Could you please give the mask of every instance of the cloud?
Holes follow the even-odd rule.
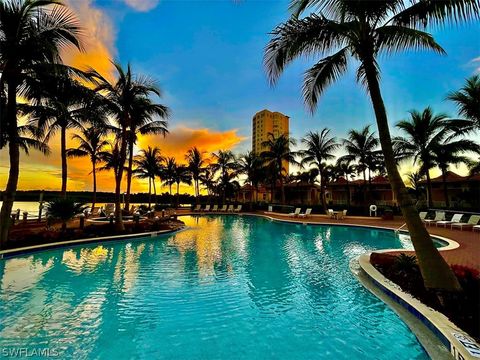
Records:
[[[73,48],[66,49],[62,55],[65,62],[70,65],[82,69],[92,67],[107,78],[112,79],[114,72],[114,67],[110,61],[116,57],[117,53],[115,46],[116,31],[110,18],[102,10],[95,7],[92,0],[67,0],[67,4],[77,17],[80,22],[83,29],[83,33],[82,40],[84,44],[85,52],[80,52]]]
[[[472,62],[476,68],[475,71],[476,73],[480,73],[480,57],[478,57],[471,60],[471,64]]]
[[[137,11],[144,12],[148,11],[154,8],[158,5],[159,1],[160,0],[124,0],[125,3],[132,8]]]

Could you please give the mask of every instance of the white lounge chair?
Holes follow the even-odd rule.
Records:
[[[302,218],[306,218],[311,216],[312,209],[311,208],[307,208],[305,212],[306,213],[300,213],[298,216]]]
[[[234,208],[234,204],[233,206],[232,204],[228,206],[227,211],[228,212],[233,212]]]
[[[341,219],[345,219],[345,218],[347,214],[347,210],[343,210],[343,211],[338,213],[338,218]]]
[[[242,205],[241,204],[236,206],[238,207],[234,209],[234,212],[240,212],[242,209]]]
[[[213,207],[211,211],[213,212],[217,212],[218,210],[218,205],[216,204],[214,205],[213,206]]]
[[[227,210],[227,205],[223,205],[222,208],[221,208],[217,211],[222,212],[226,212]]]
[[[202,211],[205,212],[206,212],[210,211],[210,207],[211,207],[208,203]]]
[[[332,209],[328,209],[327,211],[327,215],[332,219],[335,217],[334,214],[334,210]]]
[[[436,211],[435,218],[433,219],[424,219],[423,221],[425,224],[430,226],[433,223],[435,223],[439,221],[444,221],[445,219],[445,212],[441,211]]]
[[[421,212],[420,211],[419,216],[422,221],[425,220],[426,217],[428,213],[426,212]]]
[[[454,223],[460,223],[463,214],[454,214],[450,221],[444,220],[438,221],[434,224],[438,227],[438,226],[442,226],[446,228],[446,226],[451,224]]]
[[[480,231],[480,225],[476,225],[472,227],[472,231],[476,232],[474,231]]]
[[[273,212],[273,206],[268,206],[268,212]]]
[[[197,204],[193,210],[195,212],[197,212],[201,210],[201,205],[199,204]]]
[[[480,215],[471,215],[470,218],[467,223],[452,223],[451,225],[451,229],[456,228],[460,228],[460,230],[463,230],[465,228],[472,228],[479,223],[480,219]]]
[[[288,216],[293,217],[298,217],[300,213],[301,209],[302,208],[296,208],[294,212],[288,214]]]

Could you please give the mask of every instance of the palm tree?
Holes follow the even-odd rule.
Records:
[[[130,202],[132,171],[134,146],[136,143],[138,138],[138,134],[144,135],[155,134],[160,134],[164,136],[168,133],[167,125],[168,126],[166,119],[169,117],[170,112],[169,108],[160,104],[153,103],[151,99],[147,97],[137,97],[134,102],[131,119],[130,128],[127,132],[128,142],[128,151],[127,184],[125,200],[125,208],[128,209]],[[149,79],[141,79],[148,85],[154,87],[155,83]],[[160,90],[157,86],[155,93],[160,97]]]
[[[433,208],[431,179],[429,170],[435,167],[432,150],[445,142],[453,135],[458,134],[455,131],[461,128],[461,120],[448,120],[447,114],[434,114],[431,108],[429,106],[421,112],[414,110],[410,111],[410,118],[397,123],[396,126],[404,132],[407,137],[394,137],[397,147],[402,150],[406,157],[413,158],[414,164],[418,162],[421,164],[421,172],[425,173],[427,181],[427,190],[428,206]]]
[[[301,141],[306,147],[306,149],[299,152],[299,155],[302,157],[301,166],[313,166],[318,169],[320,189],[320,196],[323,209],[326,213],[327,208],[325,196],[325,184],[323,180],[323,174],[325,166],[325,162],[335,158],[333,152],[341,145],[337,142],[335,137],[330,136],[330,129],[325,128],[318,132],[308,132],[306,135]]]
[[[408,186],[413,192],[414,196],[418,201],[421,195],[421,194],[425,192],[425,190],[422,184],[424,180],[424,174],[419,171],[415,172],[411,172],[407,174]]]
[[[472,121],[475,128],[480,129],[480,75],[474,75],[467,79],[465,84],[460,90],[449,93],[446,100],[450,100],[456,103],[458,110],[459,114],[467,119]]]
[[[205,165],[204,152],[200,151],[197,147],[193,147],[188,150],[185,158],[187,162],[189,170],[192,176],[194,185],[194,192],[197,199],[200,194],[199,182],[200,176],[203,170]]]
[[[452,165],[469,164],[471,160],[468,156],[464,155],[468,152],[474,152],[480,155],[480,145],[469,139],[459,139],[461,140],[447,142],[442,144],[436,144],[432,149],[432,161],[442,171],[442,179],[444,192],[444,196],[446,207],[450,207],[446,177],[448,169]]]
[[[18,128],[17,113],[17,98],[21,89],[25,93],[29,90],[24,87],[24,80],[30,76],[34,76],[49,67],[48,64],[61,64],[60,51],[67,46],[72,45],[78,48],[82,48],[79,39],[80,28],[77,21],[70,11],[57,1],[51,0],[26,0],[22,1],[0,1],[0,67],[2,74],[0,81],[1,105],[0,113],[5,114],[0,117],[0,148],[6,146],[8,140],[9,160],[10,166],[0,214],[0,248],[7,240],[10,223],[10,216],[18,183],[21,139]]]
[[[212,170],[211,165],[206,167],[200,175],[199,178],[200,183],[204,186],[208,193],[209,197],[213,195],[214,194],[216,189],[215,186],[215,182],[214,180],[215,176],[215,172],[216,171]]]
[[[175,184],[175,175],[177,164],[175,158],[171,157],[168,157],[165,161],[165,165],[162,170],[161,173],[161,177],[163,178],[164,182],[163,184],[169,186],[169,190],[170,198],[172,195],[172,185]]]
[[[71,137],[72,140],[76,140],[79,145],[75,148],[70,148],[66,150],[66,155],[69,157],[89,157],[92,165],[93,188],[92,209],[95,208],[97,187],[96,176],[97,165],[101,160],[101,153],[104,147],[108,145],[108,141],[103,138],[106,132],[107,131],[103,128],[99,126],[82,127],[80,129],[81,134],[73,134]]]
[[[140,104],[149,103],[148,97],[153,94],[160,96],[160,91],[154,82],[147,77],[135,76],[132,71],[130,65],[128,65],[126,71],[118,64],[114,63],[118,76],[115,82],[110,82],[95,71],[90,74],[98,84],[96,91],[104,95],[108,107],[119,129],[117,135],[119,168],[115,175],[115,219],[116,229],[120,231],[124,230],[124,225],[122,220],[121,201],[121,185],[123,177],[124,167],[127,155],[129,143],[133,137],[130,131],[135,122],[136,110],[140,108]],[[158,113],[157,109],[152,112]]]
[[[470,160],[467,164],[469,171],[469,175],[472,176],[477,175],[475,174],[480,174],[480,158],[476,159],[478,160],[474,160],[470,159]]]
[[[118,141],[113,142],[115,143],[108,143],[109,148],[108,150],[104,150],[99,153],[99,158],[103,165],[97,168],[98,171],[113,171],[115,179],[117,177],[119,172],[122,167],[124,172],[125,168],[125,161],[121,161],[120,153],[120,149]]]
[[[242,156],[238,159],[238,173],[241,174],[246,175],[246,181],[251,185],[255,192],[255,195],[250,198],[251,202],[253,202],[253,198],[255,198],[255,201],[258,201],[258,188],[259,184],[264,176],[263,166],[263,162],[261,157],[256,154],[252,151],[248,151],[247,153]]]
[[[183,165],[176,164],[175,169],[173,180],[175,182],[176,186],[176,205],[178,208],[179,202],[179,187],[181,183],[183,183],[187,185],[191,185],[192,181],[191,182],[192,178],[191,175],[187,166]]]
[[[347,206],[350,207],[351,197],[351,193],[349,179],[350,178],[354,177],[357,171],[356,166],[351,163],[352,162],[350,158],[349,158],[342,157],[338,158],[335,165],[337,169],[337,173],[342,176],[346,180],[347,198]]]
[[[296,146],[296,141],[283,133],[277,137],[272,133],[268,133],[267,140],[262,143],[262,147],[267,149],[259,155],[264,159],[266,166],[270,167],[272,171],[272,181],[273,188],[274,190],[278,180],[280,182],[281,196],[281,201],[283,205],[285,202],[284,179],[286,170],[284,166],[285,163],[290,164],[299,164],[295,159],[296,153],[290,150],[290,146]],[[272,191],[272,201],[274,201],[274,194],[275,190]]]
[[[149,189],[148,193],[149,205],[149,210],[151,206],[151,189],[153,184],[154,195],[156,198],[156,187],[155,180],[156,176],[160,174],[161,170],[161,164],[165,159],[161,154],[160,148],[156,147],[152,148],[149,145],[147,149],[141,149],[138,155],[135,156],[134,163],[136,167],[133,171],[134,176],[141,179],[148,179]]]
[[[305,75],[303,94],[306,103],[313,113],[324,90],[347,71],[350,56],[358,62],[357,78],[367,89],[375,113],[381,145],[385,158],[385,163],[392,188],[396,195],[412,239],[426,288],[448,290],[460,290],[460,284],[446,262],[439,254],[423,224],[402,180],[395,162],[387,115],[380,87],[380,69],[377,60],[378,55],[387,55],[410,49],[429,49],[441,54],[446,53],[428,32],[420,30],[429,25],[440,25],[447,21],[459,22],[479,17],[480,11],[478,0],[468,1],[435,1],[413,0],[407,3],[403,0],[385,0],[369,1],[347,0],[294,0],[291,5],[294,15],[290,20],[274,29],[272,33],[272,39],[265,50],[265,64],[270,81],[274,84],[282,73],[286,65],[296,58],[315,55],[323,56]],[[312,7],[314,12],[303,18],[298,18],[306,10],[312,11]]]
[[[222,197],[223,203],[225,203],[227,190],[228,190],[230,182],[237,172],[238,168],[237,160],[234,154],[230,150],[224,151],[220,150],[216,153],[213,153],[212,156],[214,163],[210,164],[210,169],[215,173],[219,172],[219,187]]]

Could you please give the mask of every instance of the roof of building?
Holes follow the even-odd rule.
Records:
[[[462,176],[452,171],[446,171],[445,181],[450,183],[457,182],[465,182],[476,181],[480,181],[480,174],[472,175],[474,176]],[[431,179],[432,184],[433,183],[442,183],[443,181],[443,177],[444,176],[440,175],[439,176]],[[426,182],[426,180],[423,180],[422,183]]]

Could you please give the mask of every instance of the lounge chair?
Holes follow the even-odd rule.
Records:
[[[435,223],[439,221],[444,221],[445,219],[445,212],[441,211],[436,211],[435,218],[433,219],[424,219],[423,221],[425,224],[430,226],[433,223]]]
[[[115,209],[115,204],[109,203],[105,205],[105,207],[104,212],[106,217],[109,217],[110,215],[110,214],[114,213]]]
[[[456,228],[460,228],[460,230],[463,230],[465,228],[472,228],[479,223],[480,219],[480,215],[471,215],[470,218],[467,223],[452,223],[451,225],[451,229]]]
[[[222,212],[226,212],[227,210],[227,205],[223,205],[222,208],[221,208],[217,211]]]
[[[228,212],[233,212],[234,208],[234,204],[233,206],[232,204],[228,206],[227,211]]]
[[[93,207],[89,213],[88,211],[87,217],[96,217],[100,216],[100,207]]]
[[[288,216],[293,217],[298,217],[300,213],[301,209],[302,208],[296,208],[294,212],[288,214]]]
[[[242,205],[240,204],[236,206],[238,207],[234,209],[234,212],[240,212],[242,209]]]
[[[199,204],[197,204],[193,210],[195,212],[199,212],[201,209],[201,205]]]
[[[335,217],[333,209],[328,209],[327,211],[327,215],[332,219]]]
[[[446,226],[451,224],[454,223],[460,223],[463,214],[454,214],[450,221],[444,220],[438,221],[434,224],[438,227],[439,225],[442,226],[446,228]]]
[[[343,210],[343,211],[338,213],[338,218],[341,219],[345,219],[345,218],[347,214],[347,210]]]
[[[480,225],[475,225],[472,227],[472,231],[476,232],[474,231],[480,231]]]
[[[311,208],[307,208],[305,212],[306,213],[300,213],[298,216],[302,218],[306,218],[311,216],[312,209]]]
[[[426,212],[421,212],[420,211],[419,216],[422,221],[425,220],[428,213]]]
[[[218,210],[218,205],[216,204],[214,205],[213,206],[213,207],[211,211],[213,212],[217,212]]]
[[[210,207],[211,207],[208,203],[202,211],[205,212],[206,212],[210,211]]]

